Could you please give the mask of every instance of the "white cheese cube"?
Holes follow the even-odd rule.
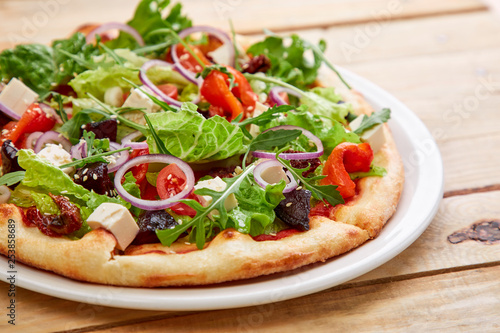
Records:
[[[224,44],[219,47],[213,51],[208,53],[209,56],[213,59],[215,63],[224,65],[228,65],[230,62],[229,56],[233,51],[233,46],[234,45]]]
[[[195,186],[194,185],[195,190],[203,188],[207,188],[215,191],[220,192],[224,191],[227,185],[220,177],[215,177],[215,178],[198,182]],[[233,193],[231,193],[226,199],[224,203],[225,209],[229,211],[238,206],[238,202]],[[212,196],[202,196],[205,202],[205,205],[208,206],[212,201]],[[213,213],[217,214],[216,212]]]
[[[28,107],[38,99],[39,95],[28,87],[22,82],[16,78],[12,78],[9,83],[2,91],[0,94],[0,102],[11,109],[16,113],[21,116],[26,111]]]
[[[114,235],[117,241],[117,248],[120,250],[125,250],[133,241],[139,231],[139,228],[128,209],[120,204],[112,203],[103,203],[88,217],[87,222],[90,228],[94,230],[100,228],[106,229]]]
[[[104,97],[104,101],[105,103],[115,107],[120,107],[123,105],[124,101],[123,96],[123,92],[121,88],[117,86],[116,86],[106,90]]]
[[[48,144],[36,155],[46,160],[55,166],[59,166],[73,162],[72,161],[71,154],[65,150],[63,148],[61,145],[52,144]],[[74,169],[73,167],[63,169],[63,171],[68,174],[71,173]]]
[[[385,143],[385,138],[384,133],[383,124],[379,124],[363,132],[360,137],[363,142],[368,142],[370,145],[374,153],[378,152]],[[352,131],[355,131],[360,125],[364,116],[360,115],[349,124]]]
[[[260,115],[269,109],[269,107],[257,101],[255,107],[252,117],[256,117]],[[252,124],[250,124],[249,131],[250,134],[254,137],[255,137],[260,133],[259,126]]]
[[[141,89],[154,97],[155,95],[148,87],[142,86],[139,88],[132,89],[130,94],[121,107],[138,108],[143,108],[145,112],[150,113],[161,111],[161,107],[156,104],[145,94],[140,90]],[[146,123],[142,111],[133,111],[124,114],[124,117],[130,120],[139,124],[145,125]]]

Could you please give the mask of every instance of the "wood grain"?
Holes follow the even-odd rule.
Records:
[[[453,232],[468,226],[477,221],[492,219],[500,220],[500,208],[497,204],[500,200],[500,191],[453,197],[443,200],[435,219],[421,237],[406,250],[392,260],[373,271],[347,283],[339,287],[344,289],[356,286],[378,283],[386,283],[392,280],[405,280],[424,275],[437,275],[443,271],[460,270],[481,265],[492,265],[500,263],[500,244],[494,245],[486,245],[472,241],[468,241],[453,245],[447,241],[447,236]],[[22,331],[31,327],[36,322],[36,328],[33,332],[41,332],[50,328],[54,330],[65,330],[85,327],[121,325],[130,321],[144,321],[153,318],[169,318],[186,314],[186,312],[165,312],[133,311],[62,300],[32,292],[20,288],[18,297],[20,318],[17,328]],[[0,295],[7,294],[7,284],[0,284]],[[302,298],[305,308],[311,301],[307,297]],[[44,317],[44,321],[39,320]]]
[[[192,0],[183,2],[185,12],[199,25],[207,24],[228,29],[228,18],[233,20],[236,30],[241,33],[260,33],[264,27],[277,31],[313,27],[322,27],[378,20],[397,19],[462,12],[481,11],[487,9],[480,0],[442,0],[437,2],[432,0],[415,0],[411,1],[393,0],[355,0],[349,1],[313,0],[304,5],[303,1],[295,1],[275,0],[271,2],[264,0],[245,1],[239,0],[216,0],[210,1]],[[17,41],[49,43],[52,39],[64,37],[77,26],[85,23],[115,21],[123,22],[130,19],[138,0],[47,0],[41,1],[24,0],[20,1],[0,1],[0,48],[11,47]]]
[[[169,332],[289,332],[330,332],[337,331],[360,332],[425,332],[429,331],[468,332],[497,332],[500,328],[498,313],[500,309],[500,285],[497,281],[500,266],[383,284],[378,284],[342,290],[325,291],[309,296],[283,302],[246,308],[198,313],[184,316],[109,329],[105,332],[121,332],[125,331],[144,332],[157,332],[167,328]]]

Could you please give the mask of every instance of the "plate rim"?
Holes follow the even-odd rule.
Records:
[[[223,284],[205,287],[163,288],[152,289],[109,286],[80,282],[18,263],[16,263],[17,273],[17,286],[47,295],[77,302],[129,309],[152,310],[189,310],[194,311],[224,309],[266,304],[295,298],[321,291],[351,280],[380,266],[395,257],[413,243],[426,229],[436,214],[443,195],[444,183],[444,172],[442,159],[438,147],[431,134],[420,119],[405,105],[395,97],[370,81],[346,69],[336,66],[340,73],[370,101],[383,100],[399,111],[395,118],[407,119],[412,122],[413,130],[417,130],[421,138],[426,140],[428,145],[432,150],[417,167],[419,174],[425,171],[423,176],[434,175],[433,187],[427,187],[426,205],[418,224],[414,225],[411,233],[398,242],[388,246],[368,257],[329,274],[311,277],[308,271],[323,268],[347,257],[363,248],[367,243],[339,257],[334,257],[323,264],[306,266],[287,273],[276,274],[265,277],[265,281],[261,282],[257,279],[244,280],[239,285]],[[253,285],[260,288],[261,284],[273,286],[273,290],[265,289],[249,291]],[[62,283],[49,285],[43,281],[48,280]],[[7,258],[0,255],[0,259],[6,266]],[[151,297],[151,290],[162,295]],[[32,278],[23,277],[25,273],[32,274]],[[2,281],[7,282],[6,272],[2,277]],[[407,137],[413,144],[415,138]],[[292,285],[285,283],[296,280]],[[275,284],[284,278],[281,284]],[[426,185],[419,182],[420,187]],[[370,244],[376,243],[375,238]]]

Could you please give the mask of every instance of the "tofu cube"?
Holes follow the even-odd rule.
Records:
[[[360,137],[363,142],[368,142],[370,145],[374,153],[377,153],[385,143],[385,138],[383,124],[379,124],[363,132]],[[364,116],[363,114],[355,119],[349,124],[352,131],[355,131],[360,125]]]
[[[0,94],[0,102],[11,109],[20,116],[26,111],[28,107],[38,99],[39,95],[28,87],[22,82],[16,78],[12,78],[6,87],[2,91]]]
[[[107,230],[113,234],[117,241],[117,248],[120,250],[125,250],[133,241],[139,231],[139,228],[128,209],[120,204],[112,203],[103,203],[87,218],[87,223],[92,230],[102,228]]]

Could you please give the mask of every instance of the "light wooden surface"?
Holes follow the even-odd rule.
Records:
[[[107,331],[119,332],[126,331],[149,332],[164,331],[250,332],[303,331],[326,332],[336,331],[363,332],[500,332],[500,285],[497,281],[500,273],[500,244],[490,245],[469,241],[453,245],[447,241],[447,236],[478,221],[500,220],[500,134],[498,130],[500,123],[500,17],[478,0],[425,0],[283,1],[185,0],[185,9],[196,23],[225,27],[230,16],[240,33],[259,33],[265,26],[281,33],[296,32],[311,40],[325,39],[329,46],[327,54],[335,62],[373,81],[403,101],[423,120],[433,134],[441,151],[445,169],[445,197],[435,218],[421,237],[397,257],[373,271],[337,287],[297,299],[261,306],[237,309],[201,312],[161,312],[125,310],[62,300],[22,289],[18,293],[17,330],[21,332],[72,331],[80,332]],[[64,37],[76,26],[88,22],[125,21],[135,6],[135,1],[59,0],[60,5],[46,25],[40,25],[33,34],[23,36],[24,23],[40,11],[40,4],[49,1],[8,0],[0,2],[0,49],[11,46],[15,36],[45,43],[56,37]],[[7,295],[8,285],[0,283],[0,300]],[[397,4],[400,8],[381,21],[382,15]],[[222,13],[219,4],[232,4]]]

